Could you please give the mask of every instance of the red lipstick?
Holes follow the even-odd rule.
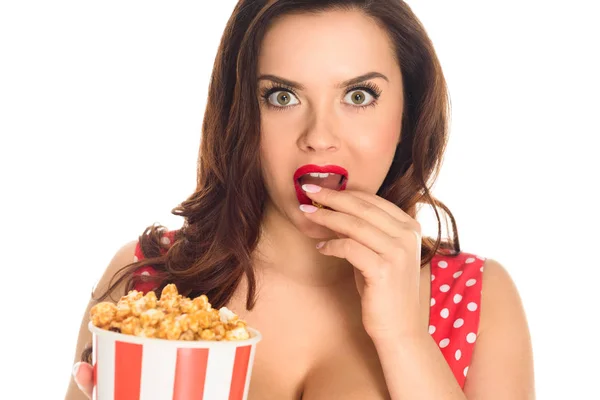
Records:
[[[338,190],[345,190],[348,180],[348,171],[343,167],[336,165],[328,165],[320,166],[312,164],[308,164],[300,167],[296,170],[293,176],[294,184],[298,200],[302,204],[312,204],[312,200],[307,196],[300,186],[299,179],[304,175],[311,173],[331,173],[343,176],[342,183]]]

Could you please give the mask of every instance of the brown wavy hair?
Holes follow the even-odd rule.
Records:
[[[198,158],[196,191],[171,212],[184,218],[184,224],[176,233],[171,248],[159,241],[167,229],[159,224],[148,227],[138,239],[146,258],[123,268],[114,276],[108,290],[95,300],[104,300],[125,280],[127,292],[140,280],[155,280],[160,291],[167,283],[175,283],[182,294],[193,298],[205,293],[216,308],[226,305],[244,275],[248,280],[247,310],[254,308],[256,285],[251,256],[257,245],[266,197],[259,157],[260,108],[257,98],[257,60],[262,39],[270,25],[275,19],[284,15],[303,13],[318,13],[330,10],[360,10],[387,31],[402,73],[405,99],[401,136],[392,165],[377,194],[398,206],[414,218],[419,204],[431,206],[437,218],[438,238],[423,237],[421,260],[423,267],[442,248],[448,255],[461,253],[455,219],[449,209],[429,192],[438,175],[448,138],[448,126],[450,103],[444,76],[432,44],[424,28],[407,4],[400,0],[239,0],[227,24],[216,57],[209,87],[208,99],[202,127],[202,139]],[[451,219],[452,236],[443,241],[439,208]],[[133,276],[134,270],[145,265],[152,265],[159,273],[154,277]]]

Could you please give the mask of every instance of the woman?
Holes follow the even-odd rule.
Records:
[[[401,0],[284,0],[274,1],[240,0],[227,25],[214,66],[202,134],[196,192],[172,212],[186,220],[181,230],[166,233],[163,227],[150,226],[138,240],[119,249],[100,282],[88,307],[112,294],[121,295],[131,288],[160,291],[167,283],[175,283],[182,294],[192,297],[206,293],[215,307],[227,306],[264,334],[255,359],[249,398],[254,399],[528,399],[534,397],[531,347],[527,325],[518,294],[508,274],[499,263],[461,252],[452,213],[429,193],[440,166],[447,139],[448,98],[443,74],[429,38],[410,8]],[[453,238],[444,241],[423,237],[415,215],[419,204],[427,204],[445,211],[452,221]],[[93,371],[88,363],[76,363],[68,400],[90,395]],[[78,357],[91,340],[84,317],[77,349]]]

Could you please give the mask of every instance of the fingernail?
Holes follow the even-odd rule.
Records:
[[[320,242],[316,245],[317,250],[318,249],[319,249],[323,247],[325,243],[325,241],[322,241]]]
[[[299,207],[303,212],[309,213],[313,213],[317,211],[318,209],[317,207],[310,205],[301,204]]]
[[[73,377],[76,377],[81,365],[81,362],[78,362],[74,364],[72,372]]]
[[[316,193],[320,192],[322,188],[320,186],[312,184],[304,184],[303,186],[302,184],[302,189],[306,192],[312,193]]]

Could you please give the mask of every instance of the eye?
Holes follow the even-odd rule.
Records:
[[[275,107],[281,107],[279,108],[287,107],[293,105],[299,104],[298,100],[294,94],[286,90],[272,92],[266,96],[269,104]]]
[[[344,98],[344,99],[348,104],[358,106],[368,106],[376,100],[375,96],[364,89],[359,89],[357,90],[353,90],[349,92]]]
[[[382,91],[374,82],[365,82],[349,88],[344,100],[351,106],[360,109],[376,106],[379,98],[380,98]]]

